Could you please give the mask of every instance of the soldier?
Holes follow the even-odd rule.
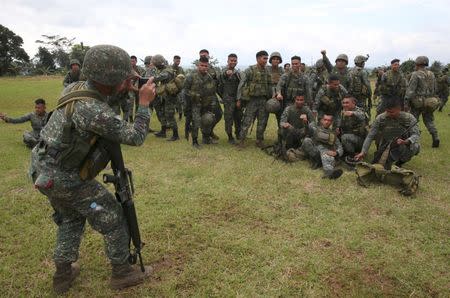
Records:
[[[424,56],[420,56],[415,59],[416,69],[417,70],[412,73],[411,78],[407,87],[405,98],[411,108],[411,112],[418,120],[421,114],[425,125],[432,137],[432,147],[435,148],[439,147],[440,142],[437,130],[434,124],[434,118],[433,109],[428,107],[428,100],[436,95],[436,82],[434,74],[430,71],[426,69],[429,63],[428,57]]]
[[[420,149],[419,138],[420,134],[416,119],[409,113],[401,111],[401,104],[402,99],[397,98],[393,98],[386,101],[386,108],[385,112],[377,116],[371,127],[370,131],[364,141],[361,152],[354,156],[356,160],[361,160],[367,155],[372,141],[379,135],[381,137],[380,144],[376,153],[373,163],[382,163],[386,169],[390,171],[393,162],[399,167],[419,153]],[[389,155],[384,158],[382,155],[387,148]],[[388,143],[393,142],[393,144]]]
[[[30,132],[26,130],[23,134],[23,141],[28,148],[32,148],[39,142],[41,129],[44,127],[46,118],[48,114],[46,111],[46,104],[44,99],[40,98],[35,100],[35,112],[29,113],[21,117],[17,118],[11,118],[0,112],[0,119],[4,120],[6,123],[10,123],[15,124],[30,121],[33,130]]]
[[[184,69],[180,66],[181,61],[181,57],[179,55],[175,55],[173,58],[173,61],[172,68],[174,72],[175,77],[179,75],[185,75]],[[181,92],[177,95],[177,99],[176,110],[177,111],[179,116],[179,120],[183,119],[182,118],[183,111],[182,106],[182,96]]]
[[[70,70],[66,75],[63,81],[63,86],[66,87],[72,83],[80,81],[81,71],[80,72],[81,65],[78,59],[71,59],[70,62]]]
[[[321,52],[323,61],[326,68],[329,74],[333,74],[337,75],[340,81],[340,82],[346,90],[348,90],[350,86],[350,81],[349,70],[347,66],[348,64],[348,56],[345,54],[339,54],[336,59],[335,62],[336,63],[334,67],[332,66],[330,61],[326,55],[326,51],[322,50]]]
[[[187,76],[184,87],[184,95],[186,98],[186,102],[190,103],[189,109],[192,114],[192,144],[195,148],[199,148],[198,137],[198,131],[200,127],[202,131],[202,144],[212,144],[213,142],[211,135],[212,128],[215,122],[214,116],[215,106],[217,104],[216,89],[216,81],[208,73],[209,61],[208,57],[200,56],[197,66],[197,70]]]
[[[281,105],[281,109],[276,114],[278,127],[280,124],[281,115],[286,107],[293,104],[293,101],[297,93],[302,93],[305,97],[306,104],[310,107],[312,106],[312,100],[310,87],[308,78],[305,74],[301,72],[300,68],[301,62],[301,58],[298,56],[293,56],[291,59],[291,71],[282,75],[276,87],[276,99],[280,101]]]
[[[331,74],[328,78],[328,83],[319,90],[316,96],[315,102],[313,108],[313,112],[318,115],[318,119],[322,118],[325,114],[329,115],[333,115],[334,122],[335,128],[341,115],[341,108],[342,110],[341,102],[344,97],[347,93],[347,91],[340,83],[339,78],[336,74]]]
[[[313,67],[310,68],[306,75],[307,75],[309,82],[311,93],[311,100],[314,101],[315,97],[316,97],[317,93],[321,88],[327,82],[327,78],[326,69],[324,64],[323,59],[318,59]]]
[[[390,69],[383,73],[380,82],[379,88],[379,92],[381,96],[381,101],[377,108],[377,115],[382,114],[385,110],[386,101],[393,98],[397,100],[401,98],[402,110],[404,110],[404,100],[406,88],[406,80],[403,74],[400,70],[400,59],[394,59],[391,61],[391,65]]]
[[[282,141],[284,141],[286,150],[293,148],[295,149],[300,147],[303,140],[307,135],[309,131],[309,124],[314,122],[314,117],[312,112],[305,104],[305,98],[304,94],[298,91],[294,97],[294,104],[286,107],[281,116],[279,131]]]
[[[343,155],[343,149],[334,129],[332,129],[333,117],[334,116],[325,114],[320,120],[320,124],[317,128],[314,124],[309,126],[312,131],[312,138],[305,138],[301,146],[301,149],[310,160],[312,164],[313,169],[319,168],[321,164],[324,171],[324,175],[323,178],[336,179],[342,175],[343,171],[340,169],[335,169],[336,159]]]
[[[369,56],[366,57],[361,55],[359,55],[354,58],[355,67],[349,71],[350,83],[348,91],[352,96],[356,98],[356,102],[357,106],[363,109],[368,114],[370,119],[372,104],[372,93],[367,71],[364,70],[364,66]]]
[[[291,64],[289,63],[285,63],[284,66],[284,71],[285,73],[289,72],[291,68]]]
[[[121,108],[123,112],[123,119],[127,121],[132,122],[133,118],[132,112],[134,103],[137,108],[138,102],[139,93],[138,86],[138,80],[137,78],[145,75],[145,69],[137,65],[137,57],[133,55],[130,58],[130,62],[133,70],[137,74],[136,78],[133,78],[131,82],[131,90],[129,90],[126,98],[124,97],[125,100],[120,101],[121,105]]]
[[[269,58],[269,62],[270,66],[266,66],[268,70],[271,75],[272,87],[272,97],[276,97],[276,88],[278,83],[280,79],[283,74],[283,69],[280,65],[282,62],[281,54],[278,52],[272,52]],[[281,115],[282,110],[279,114]],[[279,122],[279,118],[277,118],[278,120]]]
[[[247,133],[255,118],[257,119],[257,128],[256,135],[257,139],[256,144],[259,147],[264,147],[263,140],[269,114],[268,113],[265,106],[266,102],[272,95],[271,84],[272,86],[272,81],[270,73],[267,69],[266,66],[268,58],[268,54],[265,50],[257,52],[256,57],[256,65],[251,66],[245,70],[244,75],[239,84],[237,98],[238,99],[237,103],[238,107],[241,106],[243,101],[247,101],[240,137],[239,147],[243,148],[244,146]]]
[[[439,112],[441,112],[448,100],[449,94],[449,83],[448,68],[444,68],[441,75],[437,78],[437,93],[441,101],[439,108]]]
[[[228,142],[231,144],[235,144],[235,139],[232,133],[234,123],[236,138],[239,138],[241,128],[242,116],[243,115],[241,107],[237,107],[237,91],[241,76],[240,72],[236,68],[238,60],[237,55],[233,53],[228,55],[227,66],[219,75],[219,80],[218,93],[222,98],[224,106],[225,131],[228,136]]]
[[[105,187],[94,178],[106,165],[105,158],[91,159],[91,148],[97,139],[106,139],[112,141],[135,146],[141,145],[146,138],[150,116],[148,106],[155,96],[155,87],[151,80],[141,88],[138,111],[133,125],[118,118],[106,101],[106,97],[129,87],[132,73],[129,55],[122,49],[109,45],[97,45],[88,50],[83,63],[83,71],[87,81],[74,84],[65,90],[60,107],[55,110],[41,133],[41,140],[32,152],[30,174],[36,188],[47,197],[55,212],[53,217],[57,227],[56,246],[54,256],[56,271],[53,277],[53,288],[57,294],[67,292],[80,270],[77,264],[78,252],[86,221],[97,231],[103,235],[107,255],[112,265],[112,274],[110,283],[111,289],[120,289],[142,283],[153,269],[147,265],[144,273],[137,267],[129,265],[129,237],[125,220],[120,203]],[[83,176],[81,170],[88,164],[93,166],[91,175]],[[87,159],[94,162],[82,165],[81,161]],[[102,159],[102,164],[96,164]]]
[[[352,96],[346,95],[342,101],[342,113],[338,127],[338,131],[340,138],[344,151],[344,156],[348,156],[353,158],[356,153],[361,151],[362,144],[367,134],[366,126],[368,125],[365,111],[356,105],[356,99]]]
[[[383,75],[386,71],[386,69],[383,65],[382,67],[376,68],[375,67],[374,72],[376,72],[376,75],[377,79],[375,83],[375,88],[373,94],[373,98],[375,102],[376,99],[377,101],[381,94],[380,91],[381,80]],[[378,105],[377,107],[377,116],[378,114]],[[373,103],[376,104],[376,102]],[[380,104],[379,102],[378,104]]]

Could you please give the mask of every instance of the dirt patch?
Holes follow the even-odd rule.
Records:
[[[166,255],[161,258],[150,264],[154,270],[154,280],[159,281],[162,279],[162,272],[170,272],[176,275],[180,275],[183,271],[185,262],[187,257],[181,253],[173,254]]]

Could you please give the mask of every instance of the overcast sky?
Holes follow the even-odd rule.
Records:
[[[212,56],[216,57],[221,64],[225,64],[227,55],[232,52],[238,54],[240,66],[255,63],[255,53],[262,49],[281,52],[284,64],[294,55],[299,55],[307,65],[320,58],[320,49],[326,49],[332,61],[340,53],[347,53],[352,61],[356,54],[370,54],[367,66],[387,65],[392,58],[407,59],[426,54],[431,59],[450,63],[450,0],[422,0],[387,0],[293,1],[246,1],[242,0],[214,1],[107,1],[99,0],[93,1],[1,0],[0,23],[24,38],[24,48],[31,57],[36,54],[38,45],[34,42],[43,34],[52,35],[56,34],[70,38],[75,37],[75,43],[82,42],[86,45],[113,44],[121,47],[142,59],[147,55],[160,53],[170,61],[175,53],[181,56],[183,65],[190,64],[197,56],[200,49],[207,48]]]

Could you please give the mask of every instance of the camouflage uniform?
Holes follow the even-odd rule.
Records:
[[[282,114],[285,108],[293,104],[295,96],[300,93],[304,94],[305,98],[305,104],[311,107],[313,99],[312,98],[310,85],[307,77],[303,72],[299,72],[290,71],[290,72],[282,75],[276,87],[276,94],[282,94],[283,98],[281,102],[281,107],[280,112],[276,114],[278,125],[280,125],[281,114]]]
[[[318,119],[321,119],[325,114],[333,116],[334,126],[336,127],[337,124],[341,115],[342,106],[341,104],[342,100],[347,93],[347,90],[341,85],[339,86],[339,90],[335,91],[331,89],[325,84],[318,92],[316,96],[314,105],[313,106],[313,111],[317,111]]]
[[[93,228],[104,236],[107,255],[113,265],[126,263],[129,255],[127,227],[120,204],[112,194],[100,183],[94,179],[88,180],[82,180],[80,176],[80,161],[86,157],[94,137],[98,137],[134,146],[141,145],[144,141],[147,133],[150,116],[147,108],[139,106],[134,125],[121,120],[106,102],[106,97],[102,100],[89,98],[74,102],[72,115],[67,115],[64,107],[54,111],[47,124],[41,131],[41,142],[33,149],[30,174],[36,186],[40,192],[47,196],[55,212],[53,218],[58,227],[54,259],[56,263],[71,263],[76,261],[78,257],[78,251],[86,220]],[[82,82],[81,89],[96,90],[91,81]],[[63,161],[62,156],[67,156],[72,153],[72,157]],[[70,87],[63,92],[70,92]]]
[[[376,117],[375,121],[372,124],[369,132],[364,141],[361,152],[367,155],[371,143],[377,136],[381,137],[379,149],[385,148],[386,144],[395,138],[398,137],[414,124],[417,120],[410,113],[404,112],[400,112],[400,116],[396,119],[387,117],[386,112],[384,112]],[[395,150],[398,156],[399,163],[404,163],[410,160],[413,156],[418,154],[420,150],[420,132],[417,123],[409,130],[409,134],[404,139],[410,140],[410,144],[397,146]],[[376,156],[380,154],[375,153]]]
[[[271,85],[272,93],[272,97],[275,97],[276,93],[276,88],[284,72],[284,71],[283,67],[279,66],[276,68],[274,68],[270,65],[266,66],[267,69],[270,74],[271,78]]]
[[[81,71],[80,71],[76,73],[71,72],[73,71],[69,71],[64,78],[63,82],[63,86],[66,87],[71,84],[75,82],[77,82],[81,80],[80,78],[81,76]]]
[[[365,111],[359,107],[355,107],[353,111],[353,115],[349,116],[344,116],[342,113],[338,127],[340,131],[340,139],[344,150],[344,154],[352,157],[358,152],[360,152],[364,139],[367,134],[366,128],[367,124],[367,120]]]
[[[243,122],[240,137],[241,141],[245,140],[249,129],[256,117],[257,121],[257,125],[256,136],[258,141],[263,141],[269,115],[265,108],[265,104],[268,99],[271,98],[272,92],[271,87],[272,83],[271,76],[266,67],[261,68],[257,65],[253,65],[246,69],[243,77],[239,85],[237,99],[243,101],[248,100],[244,114]]]
[[[223,101],[224,107],[225,131],[230,139],[233,139],[232,133],[233,125],[234,124],[236,138],[237,136],[238,138],[241,130],[241,125],[243,114],[242,109],[236,107],[237,97],[237,92],[239,84],[241,80],[241,75],[239,71],[234,68],[232,76],[228,76],[226,72],[229,68],[225,68],[220,74],[219,78],[218,93],[221,97]]]
[[[381,101],[377,108],[377,116],[385,111],[387,102],[390,99],[402,99],[402,109],[404,109],[404,99],[406,88],[406,80],[402,72],[399,70],[397,71],[389,70],[381,76],[379,88],[379,92],[381,96]]]
[[[405,97],[409,104],[411,108],[411,112],[418,120],[422,113],[424,123],[427,129],[432,136],[433,140],[434,141],[439,139],[437,130],[434,124],[434,116],[433,112],[427,111],[422,108],[416,108],[411,102],[416,98],[420,98],[424,99],[430,97],[435,96],[436,92],[436,82],[434,74],[431,71],[423,69],[424,70],[418,70],[413,72],[407,88]]]
[[[211,133],[213,134],[214,127],[216,126],[218,122],[222,119],[223,113],[223,111],[219,102],[217,95],[213,98],[214,103],[213,104],[214,110],[212,111],[214,114],[215,118],[215,122],[212,128],[211,129]],[[218,74],[215,68],[212,64],[209,64],[208,70],[208,74],[212,77],[215,83],[215,84],[217,88],[218,82]]]
[[[350,70],[349,73],[350,80],[348,92],[356,99],[356,103],[358,107],[363,108],[370,116],[371,100],[372,93],[367,71],[362,67],[356,66]]]
[[[304,139],[302,144],[301,149],[307,156],[309,158],[313,161],[322,163],[323,171],[328,172],[333,171],[335,167],[336,159],[337,158],[343,155],[343,148],[340,142],[335,133],[334,129],[330,128],[326,129],[321,126],[317,127],[317,126],[311,123],[310,128],[312,132],[312,138],[308,137]],[[336,151],[337,155],[336,157],[330,156],[326,152],[331,150]]]
[[[281,116],[279,132],[286,145],[286,150],[292,148],[296,148],[300,147],[303,139],[308,135],[309,129],[309,123],[314,123],[314,116],[311,110],[307,107],[303,106],[299,109],[294,104],[285,108]],[[304,113],[307,117],[308,122],[306,123],[299,117]],[[286,122],[292,126],[288,128],[283,127]]]
[[[311,67],[308,71],[306,75],[309,81],[310,88],[311,92],[311,102],[313,102],[318,92],[322,87],[324,85],[326,85],[327,79],[327,78],[326,70],[321,68],[323,68],[323,60],[321,59],[316,63],[315,67]]]
[[[448,100],[449,94],[449,77],[447,72],[443,72],[437,79],[437,94],[441,100],[441,104],[438,111],[442,111],[443,107],[444,107]]]
[[[208,112],[215,113],[217,101],[216,92],[216,82],[209,73],[202,74],[198,71],[195,71],[187,76],[184,86],[184,95],[188,104],[189,102],[188,110],[191,110],[192,120],[192,139],[196,142],[198,138],[198,131],[201,127],[203,135],[203,142],[208,141],[211,136],[212,127],[201,126],[202,115]]]
[[[183,96],[181,91],[177,96],[176,109],[180,116],[180,120],[183,112]],[[175,77],[181,74],[185,76],[185,72],[184,70],[181,66],[177,66],[173,65],[171,66]]]
[[[30,121],[31,123],[32,131],[25,131],[23,134],[23,141],[27,147],[32,148],[39,142],[41,129],[45,126],[45,120],[48,114],[47,111],[44,115],[40,116],[33,112],[18,118],[13,118],[5,117],[5,122],[14,124],[23,123]]]
[[[336,67],[337,66],[332,66],[332,65],[328,57],[324,54],[323,55],[323,62],[329,74],[334,74],[338,76],[340,81],[340,84],[347,90],[349,90],[350,84],[350,80],[349,71],[348,67],[346,67],[341,70]]]

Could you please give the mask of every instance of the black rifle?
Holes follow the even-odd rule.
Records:
[[[398,136],[393,137],[391,140],[380,145],[380,147],[375,153],[373,161],[372,159],[372,164],[377,163],[379,163],[383,165],[385,169],[390,170],[390,164],[392,163],[387,162],[388,157],[390,152],[393,148],[397,146],[396,140],[401,139],[402,139],[407,136],[409,132],[419,121],[418,119]]]
[[[141,240],[135,207],[133,200],[134,188],[132,176],[132,172],[125,168],[121,148],[119,143],[111,142],[105,140],[103,143],[111,158],[111,166],[113,171],[113,175],[109,174],[103,174],[103,183],[112,183],[115,188],[115,195],[122,207],[127,224],[130,239],[129,240],[129,247],[130,251],[129,262],[131,264],[136,264],[138,258],[141,267],[141,271],[145,273],[145,268],[142,260],[141,251],[144,245]],[[131,248],[131,243],[133,243],[134,249]]]

